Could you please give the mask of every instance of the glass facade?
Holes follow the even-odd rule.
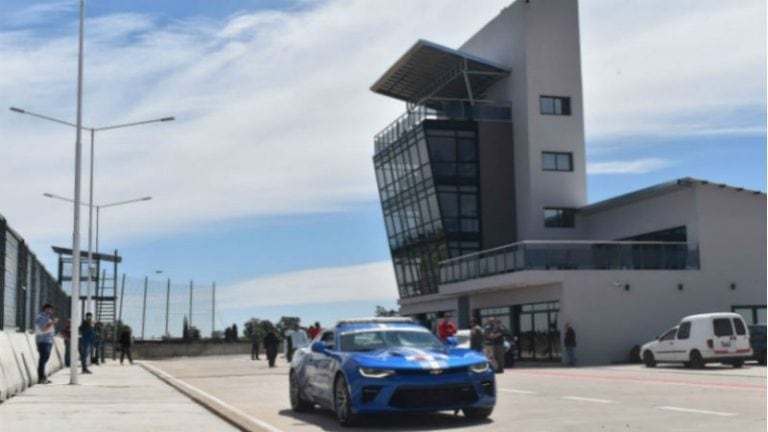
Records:
[[[375,155],[374,162],[385,224],[401,298],[436,293],[439,280],[438,262],[480,250],[479,183],[477,132],[476,123],[471,121],[424,120],[421,124],[400,135],[396,141]]]

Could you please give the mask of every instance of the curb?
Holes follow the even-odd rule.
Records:
[[[141,361],[136,362],[146,370],[178,391],[191,399],[211,412],[242,431],[247,432],[283,432],[282,430],[271,425],[270,424],[250,416],[236,408],[229,405],[223,401],[196,388],[174,377],[158,368],[145,363]]]

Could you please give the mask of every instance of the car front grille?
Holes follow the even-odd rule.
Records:
[[[455,368],[435,369],[399,369],[396,371],[397,375],[412,376],[444,375],[450,375],[468,373],[468,367],[453,367]]]
[[[446,406],[450,406],[466,404],[472,404],[478,400],[478,396],[472,384],[459,384],[455,385],[424,387],[412,387],[402,386],[397,388],[389,402],[390,406],[398,408],[438,408]]]

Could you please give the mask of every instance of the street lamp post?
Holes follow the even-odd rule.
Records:
[[[91,299],[93,276],[93,261],[92,257],[93,251],[93,218],[94,170],[95,159],[94,154],[95,133],[97,132],[161,122],[175,121],[175,117],[164,117],[155,119],[100,127],[86,127],[80,126],[80,129],[84,129],[90,132],[90,161],[89,210],[88,247],[88,273],[86,303],[86,311],[91,313]],[[78,127],[78,125],[59,119],[49,116],[33,112],[17,107],[10,107],[11,112],[28,115],[42,119],[73,127]],[[98,253],[98,227],[97,229],[96,250]],[[99,209],[97,206],[97,219],[96,223],[98,226],[98,217]],[[79,182],[79,174],[77,178]]]

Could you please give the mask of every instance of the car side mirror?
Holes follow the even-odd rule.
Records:
[[[311,344],[311,351],[317,353],[325,353],[327,349],[325,342],[321,341],[316,341]]]
[[[458,341],[455,337],[451,336],[450,336],[446,338],[445,342],[447,346],[451,347],[455,347],[458,345]]]

